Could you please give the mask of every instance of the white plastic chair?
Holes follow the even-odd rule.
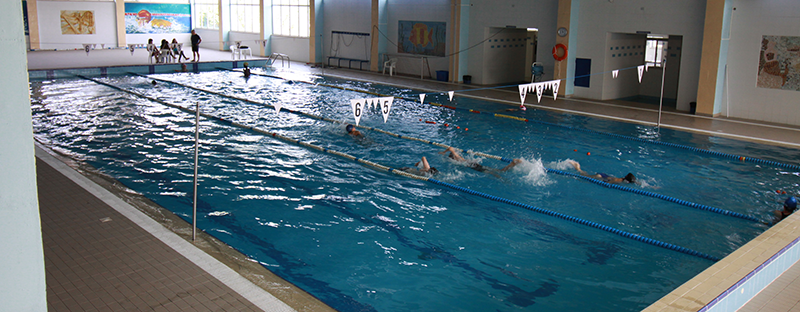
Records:
[[[158,50],[158,48],[154,45],[156,44],[148,44],[146,48],[146,49],[148,53],[149,63],[153,64],[153,61],[156,57],[153,52]]]
[[[232,54],[232,59],[234,59],[238,54],[238,58],[241,59],[244,52],[247,52],[252,58],[252,53],[251,49],[247,46],[243,46],[241,45],[241,41],[237,41],[236,40],[235,45],[231,45],[230,47]]]
[[[174,61],[174,56],[173,58],[172,51],[168,48],[166,49],[162,49],[160,50],[159,59],[161,63],[165,63]]]
[[[389,73],[391,77],[393,75],[393,71],[396,67],[397,59],[395,58],[390,58],[388,61],[384,62],[383,75],[384,73],[385,75],[387,67],[389,69]]]

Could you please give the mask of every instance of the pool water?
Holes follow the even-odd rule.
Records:
[[[343,157],[328,154],[209,119],[201,118],[200,172],[198,226],[339,311],[639,311],[706,268],[714,262],[426,182],[376,170]],[[443,148],[362,129],[366,139],[355,139],[345,134],[344,125],[318,120],[166,82],[151,85],[151,78],[165,79],[188,86],[354,123],[349,100],[375,96],[316,85],[327,84],[416,99],[419,91],[283,72],[268,72],[288,79],[254,76],[245,81],[238,72],[210,72],[95,78],[103,82],[191,109],[198,103],[202,112],[396,168],[412,166],[424,155],[440,172],[434,179],[591,221],[722,258],[766,230],[765,225],[608,188],[573,177],[546,173],[545,168],[575,172],[566,160],[578,160],[585,171],[621,176],[632,171],[640,182],[629,186],[705,205],[730,210],[769,221],[781,198],[775,190],[799,193],[800,173],[780,167],[755,164],[682,149],[534,122],[524,122],[395,99],[387,123],[376,108],[365,112],[359,124],[465,149],[526,161],[498,177],[473,170],[438,153]],[[35,138],[49,147],[95,167],[185,219],[191,221],[194,126],[195,115],[87,80],[78,78],[30,82]],[[787,163],[796,162],[797,150],[769,146],[546,111],[504,112],[508,106],[460,97],[450,102],[445,95],[429,95],[425,101],[517,116],[554,124],[686,145],[704,149]],[[466,155],[485,166],[502,169],[506,162]]]

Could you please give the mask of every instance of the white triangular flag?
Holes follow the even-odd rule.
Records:
[[[454,91],[449,91],[448,93],[449,99],[451,102],[454,95]]]
[[[554,80],[553,97],[555,101],[557,99],[557,95],[560,88],[560,80]]]
[[[359,125],[360,119],[363,113],[364,105],[364,99],[353,99],[349,101],[351,101],[351,105],[357,126]]]
[[[424,102],[425,94],[421,94],[419,95],[420,99],[420,103],[423,104]]]
[[[101,48],[104,49],[105,47],[104,48],[105,44],[103,44],[105,43],[101,44]]]
[[[645,66],[643,65],[639,65],[638,68],[638,77],[640,84],[641,82]]]
[[[541,102],[541,98],[543,94],[544,88],[544,83],[536,83],[536,89],[538,101],[539,104]]]
[[[91,44],[83,44],[84,49],[88,57],[91,48]]]
[[[390,112],[394,97],[381,97],[380,100],[381,111],[384,119],[385,124],[386,123]]]
[[[645,72],[648,72],[650,67],[652,66],[651,64],[647,64],[645,67]]]
[[[612,70],[612,77],[616,79],[618,76],[619,70]]]
[[[366,101],[364,106],[366,107],[368,103],[370,109],[374,109],[375,107],[380,105],[380,100],[376,98],[371,98],[369,99],[365,99],[365,101]]]
[[[520,98],[521,102],[521,105],[525,105],[524,104],[525,100],[528,86],[526,84],[518,85]],[[523,107],[525,106],[521,106]]]
[[[137,45],[131,44],[128,45],[130,50],[132,56],[134,54],[135,46]]]
[[[274,105],[274,107],[276,111],[276,113],[279,113],[281,108],[282,108],[282,104],[280,102],[276,102]]]

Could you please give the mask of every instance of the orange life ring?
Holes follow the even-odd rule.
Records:
[[[557,61],[561,61],[567,58],[567,47],[563,44],[559,43],[554,46],[552,50],[552,54],[555,60]],[[563,50],[563,55],[559,55],[559,49]]]

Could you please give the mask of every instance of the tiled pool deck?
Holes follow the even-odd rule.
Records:
[[[37,169],[43,230],[49,306],[53,311],[123,310],[208,310],[241,311],[255,310],[282,311],[291,309],[313,311],[330,309],[300,291],[287,294],[279,287],[266,291],[231,270],[237,264],[223,264],[157,223],[136,209],[123,213],[115,206],[128,204],[95,184],[42,150],[37,150]],[[740,311],[800,311],[800,266],[794,264],[799,259],[800,215],[792,215],[649,307],[645,311],[732,311],[741,306]],[[661,120],[664,127],[785,146],[800,150],[800,127],[694,116],[677,112],[666,112]],[[613,101],[601,102],[572,99],[562,99],[534,107],[652,125],[658,113],[651,106]],[[292,62],[291,71],[317,72],[349,79],[370,81],[426,90],[467,90],[472,86],[447,84],[401,76],[389,76],[353,70],[313,68]],[[519,98],[515,92],[498,90],[482,90],[463,93],[517,106]],[[90,61],[84,58],[72,63],[70,58],[87,56],[82,51],[76,54],[29,54],[29,63],[44,59],[59,58],[58,64],[79,65]],[[130,57],[129,52],[109,50],[95,56],[111,63],[118,57]],[[229,60],[229,52],[204,51],[204,59]],[[40,65],[28,68],[57,68],[65,65]],[[296,297],[303,297],[300,303],[294,302]]]

